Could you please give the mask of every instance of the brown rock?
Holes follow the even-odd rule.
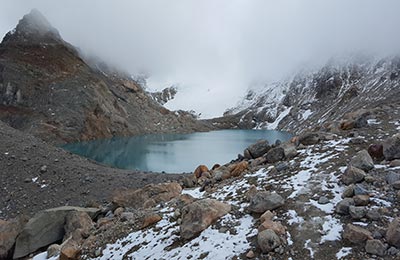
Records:
[[[354,121],[346,120],[347,121],[342,121],[340,124],[340,129],[343,130],[350,130],[354,128],[355,127],[355,123]]]
[[[269,192],[265,191],[261,191],[261,192],[256,193],[250,201],[250,204],[248,208],[251,212],[258,213],[263,213],[268,210],[273,210],[284,205],[285,201],[282,196],[274,192],[274,193]]]
[[[260,221],[263,222],[267,220],[272,220],[274,217],[276,215],[269,210],[268,210],[260,216]]]
[[[400,167],[400,160],[398,159],[391,161],[389,165],[391,167]]]
[[[347,240],[351,243],[356,244],[363,244],[368,240],[373,239],[371,232],[365,229],[351,224],[347,224],[345,229],[343,233],[343,238]]]
[[[26,220],[23,216],[22,218],[19,218],[13,219],[9,221],[0,220],[0,259],[7,259],[12,256],[12,249],[15,243],[16,239],[18,235],[22,230]]]
[[[255,256],[255,252],[254,254],[253,250],[250,250],[246,255],[247,258],[250,259],[254,258]]]
[[[186,239],[190,239],[196,236],[204,230],[214,222],[221,217],[230,212],[231,206],[228,204],[212,199],[202,199],[194,202],[182,208],[182,221],[180,229],[180,234],[182,238]]]
[[[60,256],[59,260],[78,260],[80,255],[81,250],[78,244],[78,243],[73,240],[69,240],[61,249]]]
[[[152,215],[146,216],[143,221],[142,227],[141,227],[142,229],[152,225],[158,222],[162,219],[158,214],[154,214]]]
[[[286,233],[286,229],[285,228],[281,223],[282,222],[277,222],[270,220],[266,219],[258,228],[258,231],[261,232],[268,229],[273,230],[276,234],[280,235],[284,235]]]
[[[396,246],[394,247],[400,248],[400,218],[396,218],[389,224],[386,235],[387,242],[391,245]]]
[[[357,195],[353,197],[353,199],[356,207],[357,206],[367,206],[369,203],[370,199],[369,195]]]
[[[396,159],[400,159],[400,133],[395,135],[394,136],[389,138],[383,142],[383,151],[385,159],[389,161]]]
[[[132,189],[116,191],[112,199],[112,202],[117,205],[122,207],[141,208],[147,208],[152,207],[162,202],[166,202],[180,195],[183,188],[177,183],[163,183],[161,184],[151,184],[147,185],[143,188],[139,189]]]
[[[381,144],[373,144],[368,147],[368,150],[367,150],[371,157],[377,160],[382,160],[384,158],[383,151],[383,145]]]
[[[271,149],[263,156],[265,157],[267,162],[270,163],[275,163],[284,159],[285,157],[284,149],[281,147],[276,147]]]
[[[119,216],[124,212],[124,208],[122,207],[117,207],[119,208],[115,209],[114,214],[115,216]]]
[[[194,176],[197,178],[200,178],[201,177],[203,172],[209,172],[209,168],[208,170],[207,166],[203,165],[201,165],[197,167],[194,172]]]
[[[255,185],[251,185],[249,189],[246,193],[245,196],[246,194],[246,198],[248,201],[251,200],[252,196],[253,198],[254,196],[257,192],[257,189]]]
[[[231,174],[232,177],[237,177],[241,175],[242,173],[248,169],[248,163],[247,161],[243,161],[237,164],[236,165],[233,169],[230,174]]]
[[[93,224],[92,220],[86,212],[82,212],[72,211],[74,212],[69,212],[66,216],[66,223],[64,227],[65,233],[64,239],[68,238],[70,236],[74,233],[75,233],[74,238],[78,241],[82,238],[87,238],[90,234],[90,232],[94,225]]]
[[[316,144],[320,141],[320,137],[318,133],[311,132],[307,132],[302,134],[298,137],[298,139],[299,143],[305,145],[312,145]]]

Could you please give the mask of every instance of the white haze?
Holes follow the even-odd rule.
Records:
[[[261,82],[276,80],[289,74],[305,64],[314,66],[318,66],[334,55],[364,51],[382,56],[400,52],[400,35],[398,31],[400,24],[400,0],[241,0],[203,0],[199,1],[179,0],[145,0],[141,1],[127,0],[112,1],[98,0],[85,1],[71,0],[66,1],[42,0],[21,1],[13,0],[0,0],[0,31],[2,35],[13,28],[21,17],[33,8],[40,10],[65,39],[88,54],[95,55],[132,73],[146,72],[150,76],[149,87],[153,89],[161,89],[173,84],[179,84],[181,88],[176,100],[171,103],[172,108],[194,109],[207,117],[221,115],[225,109],[234,105],[253,81]]]

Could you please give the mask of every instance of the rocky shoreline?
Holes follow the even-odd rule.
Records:
[[[117,189],[111,198],[93,209],[83,208],[57,208],[39,212],[25,224],[26,219],[20,218],[2,222],[0,229],[15,231],[8,233],[8,246],[17,241],[14,252],[11,245],[9,254],[17,257],[29,255],[44,247],[49,246],[48,251],[38,255],[34,259],[46,259],[46,255],[62,259],[134,259],[146,257],[152,259],[170,258],[175,259],[190,257],[194,259],[367,259],[394,259],[400,256],[400,216],[398,199],[400,184],[400,160],[399,110],[388,113],[369,113],[361,127],[349,121],[348,117],[335,124],[340,126],[347,125],[346,129],[338,128],[331,131],[310,131],[295,137],[290,142],[271,144],[261,141],[247,148],[239,158],[225,165],[199,166],[192,175],[184,177],[174,182],[160,180],[161,184],[150,184],[141,188]],[[36,225],[56,225],[59,232],[57,238],[40,243],[48,234],[46,229],[40,229]],[[59,218],[55,222],[54,211]],[[22,233],[24,238],[17,242]]]

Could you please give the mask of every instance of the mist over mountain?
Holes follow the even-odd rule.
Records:
[[[276,80],[306,66],[319,67],[328,59],[336,54],[356,52],[366,52],[381,56],[399,52],[400,38],[395,32],[400,20],[397,12],[400,6],[400,2],[391,0],[383,2],[354,0],[317,1],[310,0],[300,1],[175,1],[167,3],[163,1],[121,1],[117,3],[106,1],[70,1],[63,3],[62,9],[58,2],[46,0],[36,1],[2,1],[2,7],[0,11],[0,33],[4,35],[8,31],[12,29],[22,15],[37,7],[60,32],[64,39],[79,48],[85,53],[92,54],[133,74],[144,73],[150,75],[148,87],[154,90],[160,90],[178,83],[183,87],[176,97],[174,108],[194,109],[206,116],[221,115],[226,108],[234,106],[254,81],[269,81]]]

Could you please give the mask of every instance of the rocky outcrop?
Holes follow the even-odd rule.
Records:
[[[308,128],[321,129],[326,129],[333,132],[346,131],[368,127],[368,120],[375,108],[379,109],[384,104],[393,107],[397,107],[400,101],[399,77],[394,75],[399,75],[400,66],[398,57],[390,57],[379,60],[366,56],[343,59],[339,58],[330,60],[326,65],[313,72],[301,72],[289,78],[276,82],[251,86],[247,94],[239,104],[234,108],[227,110],[223,118],[210,120],[218,127],[247,129],[254,128],[261,128],[285,130],[294,133],[305,132]]]
[[[64,41],[60,35],[38,11],[33,11],[23,17],[15,29],[7,34],[0,46],[0,119],[13,127],[32,134],[52,143],[61,143],[112,137],[151,133],[204,131],[213,127],[197,121],[188,113],[183,112],[176,113],[168,110],[153,100],[146,91],[127,74],[108,67],[100,66],[81,57],[76,48]]]
[[[182,238],[186,239],[190,239],[194,237],[204,230],[219,218],[225,215],[230,212],[231,208],[230,204],[223,203],[216,200],[210,199],[206,199],[202,200],[196,201],[186,206],[182,210],[182,223],[180,229],[180,234]]]
[[[112,201],[115,205],[122,207],[143,208],[149,208],[155,206],[159,203],[168,201],[180,195],[182,191],[182,187],[177,183],[164,183],[160,184],[152,184],[148,185],[143,188],[139,189],[135,189],[119,190],[115,191]]]

